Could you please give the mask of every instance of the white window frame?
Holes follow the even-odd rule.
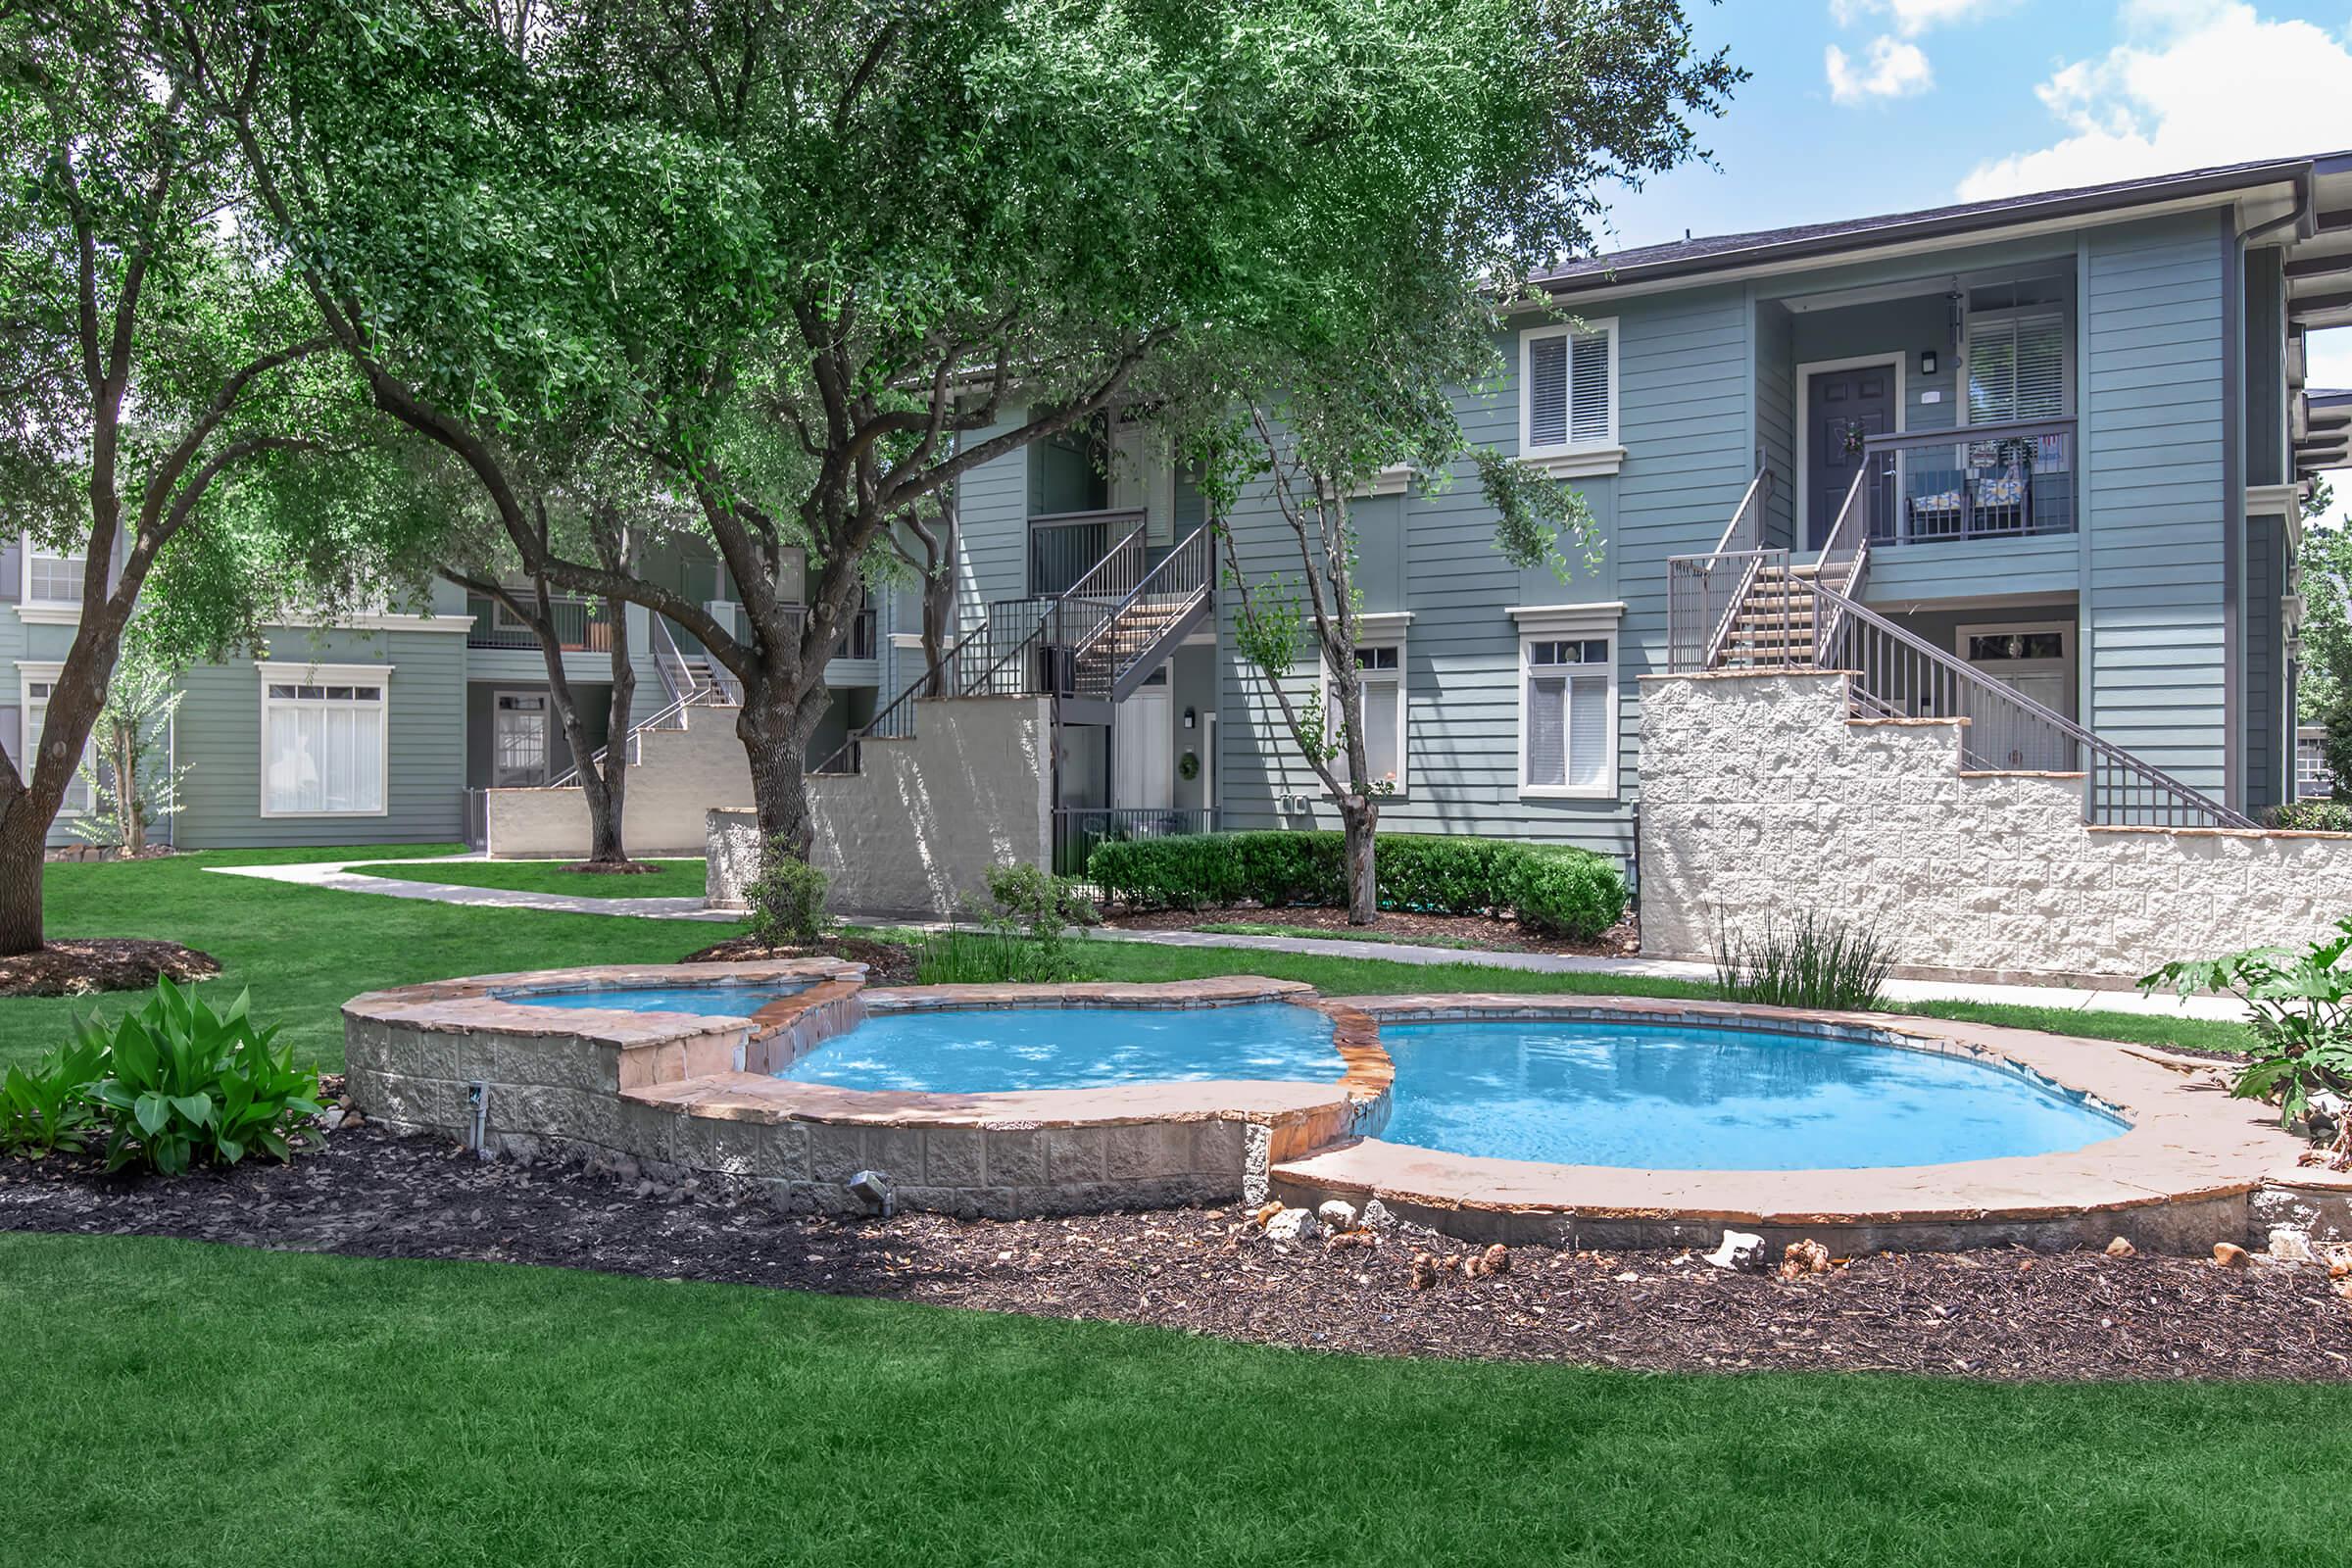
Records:
[[[42,548],[30,530],[23,530],[20,536],[20,582],[19,618],[31,623],[72,624],[79,621],[82,606],[80,600],[62,600],[34,595],[33,590],[33,564],[37,551],[42,560],[82,562],[86,569],[86,556],[61,556]]]
[[[1622,748],[1621,725],[1623,699],[1619,684],[1621,601],[1603,604],[1515,608],[1506,612],[1517,624],[1518,646],[1515,668],[1517,719],[1514,770],[1515,789],[1520,798],[1534,800],[1615,800],[1621,796]],[[1604,720],[1606,761],[1598,785],[1535,785],[1527,782],[1527,740],[1530,732],[1529,692],[1532,650],[1538,642],[1606,640],[1609,658],[1596,667],[1604,677],[1607,698]],[[1564,741],[1570,719],[1563,714]]]
[[[1621,440],[1620,355],[1619,321],[1615,317],[1569,322],[1554,322],[1521,330],[1518,360],[1519,395],[1519,457],[1564,478],[1598,476],[1618,472],[1625,453]],[[1535,345],[1547,340],[1604,336],[1607,347],[1606,373],[1607,430],[1602,440],[1578,442],[1573,439],[1573,344],[1567,373],[1569,405],[1562,426],[1570,439],[1539,446],[1533,439],[1532,362]]]
[[[15,759],[23,781],[28,785],[37,763],[36,749],[40,736],[31,719],[33,702],[29,689],[36,684],[56,685],[64,666],[62,662],[18,661],[17,667],[20,679],[19,734]],[[96,736],[95,726],[90,736],[86,737],[82,757],[69,782],[57,814],[60,819],[83,816],[96,805],[81,777],[83,765],[89,762]],[[44,724],[49,698],[41,699]]]
[[[2043,302],[2032,305],[1968,311],[1963,327],[1962,350],[1955,392],[1958,402],[1955,428],[1966,429],[1976,425],[1972,388],[1976,336],[1981,326],[2005,326],[2012,334],[2023,321],[2054,317],[2059,320],[2061,409],[2058,414],[2016,416],[2013,420],[1992,422],[2025,422],[2048,419],[2071,419],[2077,416],[2076,317],[2069,303]]]
[[[269,819],[341,819],[388,816],[390,807],[389,772],[391,754],[389,723],[392,665],[306,663],[257,662],[255,666],[260,676],[257,791],[260,816]],[[270,696],[270,684],[374,685],[384,694],[378,704],[379,743],[378,808],[366,810],[274,810],[269,805],[269,734],[271,706],[290,701]]]
[[[1397,764],[1395,790],[1380,798],[1388,802],[1406,798],[1410,786],[1409,689],[1407,632],[1411,612],[1358,613],[1357,650],[1394,648],[1396,653],[1396,669],[1393,672],[1396,712]],[[1324,699],[1326,714],[1336,713],[1335,673],[1326,663]],[[1374,676],[1382,685],[1391,682],[1390,671],[1377,671]],[[1345,764],[1345,753],[1338,760]]]

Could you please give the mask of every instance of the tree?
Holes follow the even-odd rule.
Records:
[[[690,630],[744,689],[740,721],[763,838],[808,850],[807,749],[829,701],[822,670],[893,529],[936,503],[963,472],[1110,410],[1152,401],[1161,376],[1313,308],[1338,250],[1388,218],[1380,176],[1428,185],[1478,163],[1447,150],[1456,121],[1519,133],[1525,161],[1564,177],[1565,197],[1511,184],[1508,232],[1531,251],[1576,239],[1592,183],[1679,158],[1689,133],[1651,106],[1710,96],[1727,75],[1720,62],[1693,62],[1677,4],[1560,8],[1528,0],[1439,0],[1407,11],[1337,3],[737,7],[623,0],[551,8],[522,51],[485,26],[452,31],[441,13],[385,0],[373,8],[309,7],[255,45],[300,62],[301,87],[241,120],[240,136],[285,247],[378,405],[473,469],[534,570],[567,589],[640,604]],[[537,554],[496,454],[500,435],[550,411],[597,410],[682,485],[744,608],[743,636],[662,583],[551,548]],[[1549,118],[1561,113],[1638,129],[1598,138]],[[805,604],[778,591],[795,553],[807,561]]]
[[[0,955],[36,951],[42,944],[42,864],[47,836],[105,700],[125,629],[158,562],[218,521],[228,490],[332,444],[352,411],[341,380],[318,362],[328,342],[233,218],[241,187],[217,104],[193,90],[187,61],[145,7],[117,0],[22,4],[0,12],[0,160],[10,172],[0,195],[0,375],[8,413],[0,429],[0,482],[38,542],[81,563],[79,619],[29,757],[0,758]],[[231,104],[259,89],[251,78],[233,88]]]
[[[884,536],[898,563],[913,575],[920,598],[922,646],[926,669],[921,696],[936,698],[947,695],[944,662],[951,636],[956,604],[956,564],[960,551],[960,524],[952,487],[926,504],[912,509]]]
[[[95,723],[80,778],[92,801],[89,810],[72,820],[71,831],[86,842],[119,849],[124,857],[137,857],[146,851],[148,829],[157,821],[175,812],[188,768],[170,761],[171,724],[185,694],[176,684],[168,665],[148,652],[134,649],[120,662]]]
[[[2334,507],[2331,485],[2322,477],[2315,480],[2301,507],[2305,526],[2297,560],[2298,584],[2306,605],[2301,633],[2305,653],[2299,670],[2296,703],[2300,720],[2325,726],[2322,748],[2337,801],[2352,800],[2352,615],[2348,615],[2347,594],[2352,592],[2352,530],[2324,521]]]

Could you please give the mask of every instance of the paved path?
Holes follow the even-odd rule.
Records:
[[[1090,938],[1183,948],[1253,951],[1427,965],[1456,964],[1530,972],[1612,975],[1704,982],[1714,978],[1711,965],[1688,961],[1458,950],[1370,941],[1178,931],[1102,931]],[[352,872],[350,866],[456,864],[487,858],[474,855],[415,859],[372,859],[211,867],[220,873],[391,897],[474,906],[563,912],[727,922],[741,920],[740,911],[712,910],[694,897],[601,898],[409,881]],[[1896,979],[1885,986],[1888,999],[1902,1002],[1958,1001],[2173,1016],[2234,1019],[2244,1015],[2233,998],[2141,997],[2136,991]],[[944,923],[929,922],[922,929],[940,929]],[[905,926],[910,921],[868,921]]]

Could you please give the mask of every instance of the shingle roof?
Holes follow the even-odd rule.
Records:
[[[1858,248],[1862,243],[1889,243],[1903,238],[1995,226],[2033,218],[2128,206],[2294,177],[2317,160],[2333,160],[2346,155],[2324,154],[2290,159],[2269,159],[2135,179],[1874,217],[1689,239],[1576,260],[1538,276],[1536,282],[1565,291],[1602,286],[1638,275],[1704,271],[1770,259],[1775,255]]]

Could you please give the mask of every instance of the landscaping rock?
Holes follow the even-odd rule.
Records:
[[[1464,1273],[1477,1277],[1509,1273],[1510,1255],[1504,1244],[1496,1243],[1489,1246],[1483,1253],[1474,1254],[1464,1260]]]
[[[1357,1224],[1357,1213],[1353,1206],[1342,1200],[1332,1200],[1319,1204],[1315,1212],[1317,1219],[1330,1230],[1344,1232],[1355,1229]]]
[[[1273,1241],[1289,1244],[1302,1244],[1319,1239],[1322,1229],[1314,1214],[1300,1207],[1283,1209],[1266,1222],[1266,1235]]]
[[[2310,1264],[2318,1260],[2311,1244],[2308,1232],[2300,1228],[2288,1226],[2275,1226],[2269,1229],[2268,1255],[2273,1262],[2290,1264]]]
[[[2136,1249],[2129,1240],[2119,1236],[2112,1239],[2104,1250],[2107,1256],[2120,1259],[2135,1256]]]
[[[1277,1201],[1267,1201],[1257,1206],[1251,1213],[1252,1222],[1262,1228],[1268,1225],[1273,1219],[1284,1211],[1285,1205]]]
[[[1409,1273],[1409,1281],[1411,1288],[1417,1291],[1427,1291],[1437,1283],[1438,1269],[1436,1261],[1427,1251],[1417,1251],[1412,1258]]]
[[[2213,1261],[2216,1266],[2234,1269],[2242,1269],[2249,1266],[2250,1255],[2244,1248],[2229,1242],[2216,1243],[2212,1250]]]
[[[1726,1230],[1718,1249],[1703,1255],[1703,1260],[1720,1269],[1747,1269],[1761,1266],[1765,1255],[1765,1244],[1761,1235]]]
[[[1809,1275],[1827,1273],[1831,1265],[1831,1255],[1826,1246],[1811,1238],[1787,1245],[1780,1272],[1783,1279],[1792,1279]]]
[[[1393,1227],[1396,1222],[1394,1216],[1376,1197],[1366,1201],[1359,1217],[1361,1225],[1365,1228],[1373,1230],[1383,1230]]]

